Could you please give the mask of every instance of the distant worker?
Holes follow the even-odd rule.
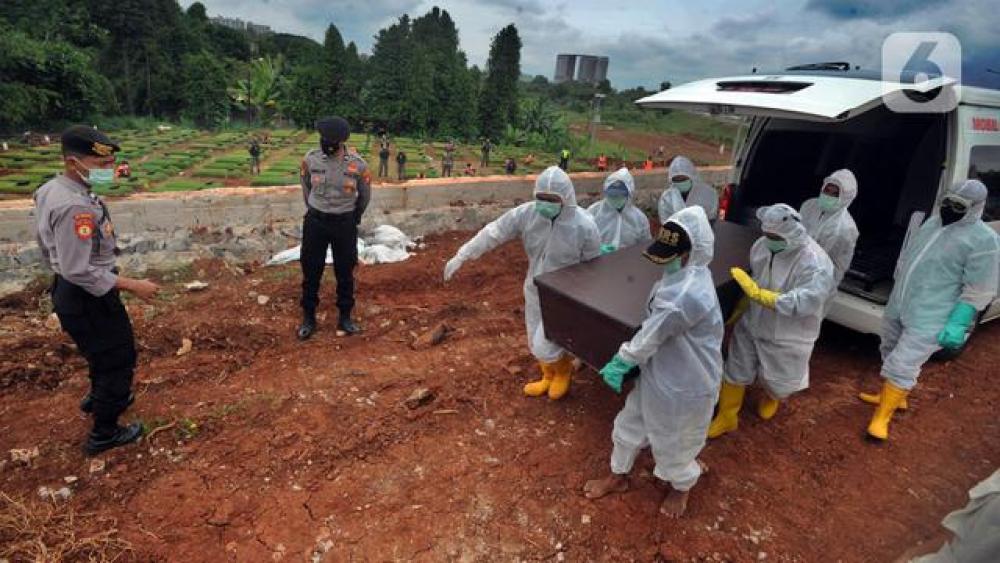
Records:
[[[516,172],[517,166],[515,159],[512,157],[508,157],[505,161],[504,170],[507,175],[512,175]]]
[[[89,367],[90,391],[79,407],[94,417],[93,427],[84,445],[85,454],[91,455],[135,441],[142,435],[142,424],[134,423],[124,427],[118,425],[119,418],[133,401],[132,386],[137,355],[133,329],[128,313],[121,300],[120,291],[127,291],[145,300],[153,297],[160,288],[149,280],[130,279],[119,274],[115,263],[118,252],[116,232],[107,207],[93,190],[111,186],[114,178],[115,153],[120,147],[103,133],[85,125],[75,125],[65,131],[61,138],[64,172],[40,187],[34,194],[38,245],[55,276],[51,290],[53,307],[62,328],[70,336]]]
[[[866,431],[871,437],[882,440],[888,439],[888,426],[896,409],[904,408],[907,395],[915,386],[923,364],[940,348],[955,350],[963,346],[971,328],[982,312],[997,295],[1000,246],[996,232],[981,220],[989,191],[980,180],[971,179],[957,182],[947,192],[936,211],[916,232],[911,234],[896,266],[894,286],[884,313],[881,334],[882,377],[885,381],[880,394],[860,394],[861,400],[878,405]]]
[[[529,153],[522,159],[522,163],[524,166],[528,166],[532,165],[535,161],[536,157],[533,153]]]
[[[601,253],[605,254],[651,240],[649,220],[643,212],[635,206],[634,201],[636,188],[634,178],[628,170],[624,167],[611,174],[604,180],[602,200],[592,205],[588,210],[593,217],[601,234]]]
[[[398,150],[396,158],[397,168],[397,179],[401,181],[406,180],[406,173],[405,169],[407,161],[407,157],[406,153],[402,150]]]
[[[659,145],[656,150],[655,153],[656,158],[656,162],[663,166],[666,166],[666,154],[664,145]]]
[[[489,137],[486,137],[482,145],[481,150],[482,155],[481,160],[480,168],[487,168],[490,164],[490,153],[493,147],[493,145]]]
[[[597,170],[601,172],[606,172],[608,165],[608,160],[607,156],[602,152],[597,159]]]
[[[661,195],[658,202],[658,213],[660,221],[664,222],[677,211],[683,208],[696,205],[703,208],[710,222],[714,222],[718,215],[719,203],[718,192],[710,185],[701,179],[693,162],[685,156],[676,156],[668,168],[668,185],[666,189]]]
[[[643,170],[651,170],[655,167],[654,166],[653,160],[651,155],[647,155],[647,157],[643,163]]]
[[[115,170],[115,176],[118,178],[130,178],[131,174],[129,162],[127,160],[123,160],[118,166]]]
[[[560,151],[559,160],[559,167],[563,170],[568,172],[569,165],[569,161],[571,154],[570,149],[565,148]]]
[[[252,138],[248,147],[248,151],[251,161],[251,175],[260,175],[260,164],[261,148],[259,142],[256,138]]]
[[[732,268],[732,275],[746,295],[734,315],[736,322],[729,348],[717,415],[710,426],[708,437],[714,438],[737,429],[739,412],[742,405],[746,387],[756,381],[762,386],[765,395],[757,406],[757,413],[764,420],[770,420],[777,412],[780,401],[809,386],[809,362],[823,317],[825,303],[833,286],[833,265],[821,247],[808,235],[797,211],[784,203],[758,209],[757,215],[764,235],[755,242],[750,251],[752,277],[740,268]]]
[[[812,198],[804,202],[800,209],[803,224],[809,234],[826,252],[834,267],[834,286],[825,308],[828,311],[839,286],[852,262],[859,233],[858,229],[848,209],[857,195],[858,188],[856,178],[849,169],[842,169],[834,172],[825,179],[818,198]]]
[[[475,176],[476,172],[476,170],[472,167],[471,163],[466,163],[463,173],[466,176]]]
[[[639,453],[649,446],[655,463],[653,475],[671,486],[660,506],[660,513],[670,517],[683,516],[690,492],[705,469],[697,457],[704,447],[715,400],[719,390],[723,363],[721,352],[724,324],[714,282],[708,267],[714,253],[714,233],[702,209],[695,207],[681,210],[664,225],[655,241],[645,252],[645,257],[664,269],[647,300],[646,317],[635,337],[621,345],[616,355],[600,372],[609,387],[620,393],[625,375],[638,366],[640,374],[622,409],[615,419],[612,434],[611,472],[606,478],[587,482],[584,489],[585,495],[592,499],[629,489],[628,476]]]
[[[442,177],[451,177],[453,174],[455,146],[455,141],[449,140],[444,149],[444,154],[442,160]]]
[[[529,396],[547,395],[552,400],[561,399],[569,390],[573,369],[573,359],[557,345],[546,338],[541,313],[538,290],[534,282],[536,276],[595,258],[600,255],[600,234],[590,215],[578,207],[573,185],[567,174],[553,165],[542,172],[535,181],[534,200],[510,210],[484,228],[458,250],[457,254],[445,265],[444,278],[447,283],[466,261],[473,260],[509,241],[520,238],[528,256],[529,264],[524,283],[525,315],[528,341],[532,353],[540,364],[543,379],[526,385],[523,392]]]
[[[380,129],[379,137],[380,149],[390,149],[390,141],[389,137],[385,128],[384,127]]]
[[[300,179],[307,209],[303,224],[301,253],[303,321],[296,334],[301,341],[310,338],[316,329],[316,312],[319,302],[319,291],[324,270],[327,252],[332,246],[333,268],[336,280],[336,306],[339,312],[338,335],[353,335],[361,331],[351,318],[354,305],[354,272],[358,257],[357,248],[358,228],[371,196],[371,176],[366,162],[346,145],[351,130],[347,121],[339,117],[327,117],[316,121],[316,128],[320,134],[320,148],[310,150],[302,161]]]
[[[379,153],[379,165],[378,176],[382,178],[388,177],[389,171],[389,164],[390,150],[387,145],[381,145]]]

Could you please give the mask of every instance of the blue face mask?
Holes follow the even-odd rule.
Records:
[[[671,181],[672,186],[679,190],[681,193],[686,194],[692,189],[693,185],[693,180],[689,179],[681,181]]]
[[[788,243],[784,239],[779,240],[775,240],[767,237],[766,242],[767,248],[773,253],[778,253],[783,251],[787,249]]]
[[[609,195],[605,198],[608,203],[612,207],[617,210],[621,210],[627,203],[629,199],[625,196],[613,195]]]
[[[81,174],[81,178],[91,187],[106,187],[114,183],[114,168],[88,168],[81,163],[81,168],[87,173]]]
[[[539,200],[535,202],[535,211],[540,215],[550,220],[556,218],[561,212],[562,204],[558,203]]]
[[[838,209],[840,202],[839,197],[826,194],[820,194],[818,202],[819,208],[824,212],[832,212]]]
[[[682,258],[678,256],[665,263],[664,267],[668,275],[669,274],[673,274],[681,270],[683,266]]]

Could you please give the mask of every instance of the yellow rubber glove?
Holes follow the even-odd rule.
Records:
[[[741,287],[748,298],[767,308],[774,309],[776,301],[780,293],[765,289],[760,288],[750,275],[740,268],[731,268],[731,274],[733,278]]]

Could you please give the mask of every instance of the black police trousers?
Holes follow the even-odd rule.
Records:
[[[68,333],[88,363],[93,403],[94,428],[97,433],[106,434],[114,431],[120,414],[125,411],[128,405],[137,357],[132,324],[116,288],[98,297],[56,275],[52,290],[54,308],[64,331]]]
[[[304,218],[300,259],[303,277],[301,305],[305,314],[315,314],[319,301],[319,290],[324,271],[327,248],[332,246],[333,268],[336,279],[336,306],[342,318],[350,317],[354,304],[354,270],[358,260],[357,245],[358,229],[354,212],[335,214],[324,213],[309,208]]]

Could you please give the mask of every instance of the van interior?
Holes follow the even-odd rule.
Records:
[[[894,114],[882,105],[845,122],[825,123],[773,118],[767,119],[750,147],[740,182],[733,193],[728,220],[755,225],[757,208],[780,202],[799,208],[806,199],[817,196],[824,178],[836,169],[849,168],[858,180],[858,196],[849,208],[860,232],[854,260],[841,285],[842,290],[882,304],[886,303],[891,292],[893,273],[912,213],[919,211],[929,214],[934,204],[946,157],[947,135],[947,114]]]

